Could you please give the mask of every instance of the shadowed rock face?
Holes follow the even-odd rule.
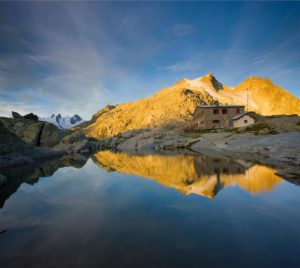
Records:
[[[62,157],[58,159],[45,161],[39,163],[28,165],[12,168],[8,168],[4,170],[0,170],[1,173],[5,176],[6,180],[5,184],[0,187],[0,208],[2,208],[6,201],[11,195],[17,191],[17,190],[23,183],[32,184],[36,183],[40,178],[52,176],[59,168],[71,166],[77,168],[83,167],[88,159],[86,156],[78,155],[70,155]]]
[[[38,122],[33,120],[22,118],[8,118],[0,117],[0,121],[5,128],[26,143],[33,146],[51,147],[59,143],[60,140],[70,132],[60,130],[55,126],[49,123],[43,122]]]
[[[275,175],[275,170],[267,167],[239,160],[235,161],[231,159],[222,157],[213,157],[194,155],[130,155],[123,153],[115,153],[108,151],[103,151],[94,155],[93,159],[96,164],[109,172],[115,171],[128,174],[134,174],[143,177],[152,179],[163,185],[174,188],[179,191],[185,194],[196,194],[205,196],[212,199],[222,188],[236,185],[253,194],[256,194],[269,191],[283,180]]]
[[[96,150],[97,144],[93,139],[89,139],[84,136],[80,130],[74,131],[66,130],[62,130],[50,123],[27,119],[14,112],[14,118],[8,118],[0,117],[0,167],[21,165],[35,162],[47,158],[60,157],[65,154],[81,153],[81,154]]]

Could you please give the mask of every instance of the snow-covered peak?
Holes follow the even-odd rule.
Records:
[[[55,115],[56,114],[52,114],[51,117],[45,117],[43,118],[39,117],[39,121],[43,121],[51,123],[62,129],[68,129],[73,127],[83,122],[86,122],[80,116],[76,114],[71,117],[62,117],[61,114]]]

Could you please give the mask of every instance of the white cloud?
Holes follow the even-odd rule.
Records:
[[[12,115],[11,111],[16,111],[22,115],[28,114],[29,113],[35,110],[39,110],[43,108],[42,107],[38,105],[31,105],[25,104],[22,102],[5,102],[0,100],[0,116],[11,117]]]

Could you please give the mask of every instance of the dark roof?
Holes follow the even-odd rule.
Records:
[[[237,120],[241,118],[246,115],[250,115],[249,116],[255,119],[254,115],[253,117],[252,114],[249,112],[248,112],[234,116],[231,120],[234,120],[232,121]]]
[[[243,108],[246,106],[240,105],[201,105],[196,108],[208,108],[206,109],[213,108]]]

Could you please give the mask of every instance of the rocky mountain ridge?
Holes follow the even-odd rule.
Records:
[[[250,77],[235,87],[230,87],[218,81],[211,72],[205,76],[197,78],[193,80],[185,79],[179,81],[170,87],[163,88],[151,97],[115,106],[107,106],[94,115],[90,124],[84,126],[83,132],[87,135],[99,139],[132,130],[153,128],[176,124],[185,124],[192,119],[193,112],[198,105],[219,103],[222,104],[234,104],[245,105],[249,111],[254,111],[260,114],[264,115],[287,114],[285,115],[296,114],[300,115],[300,100],[285,90],[277,86],[269,78]]]

